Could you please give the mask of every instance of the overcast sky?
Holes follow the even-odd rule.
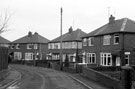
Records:
[[[13,41],[28,34],[29,31],[36,32],[37,32],[41,35],[51,40],[59,36],[60,36],[60,9],[62,6],[63,10],[63,33],[67,32],[70,26],[73,26],[74,31],[78,28],[82,29],[84,32],[88,33],[105,24],[108,23],[108,11],[109,13],[109,14],[113,14],[116,18],[117,19],[125,18],[126,17],[135,20],[135,1],[133,0],[0,0],[0,7],[1,13],[4,9],[9,11],[9,13],[13,13],[12,17],[10,20],[10,30],[3,33],[2,36],[11,41]],[[110,7],[110,9],[107,8]]]

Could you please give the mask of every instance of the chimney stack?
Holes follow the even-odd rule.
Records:
[[[73,30],[72,25],[69,29],[69,33],[72,33]]]
[[[111,24],[115,23],[115,17],[112,15],[110,15],[109,20],[109,24]]]
[[[28,33],[28,37],[32,37],[32,32],[30,30]]]

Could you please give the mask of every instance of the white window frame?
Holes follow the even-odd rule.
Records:
[[[83,41],[83,46],[87,46],[87,38],[84,38]]]
[[[14,59],[19,60],[23,59],[22,58],[22,53],[20,52],[14,52]]]
[[[38,49],[38,44],[34,44],[34,49]]]
[[[114,44],[116,45],[120,43],[118,42],[116,42],[116,38],[119,38],[119,42],[120,40],[119,35],[114,35]]]
[[[72,49],[78,48],[77,47],[77,42],[72,42]]]
[[[92,43],[93,37],[89,37],[91,38],[88,38],[88,45],[90,46],[94,46],[94,43]]]
[[[128,60],[128,61],[127,65],[125,62],[126,67],[127,66],[129,65],[129,57],[130,59],[129,55],[130,57],[130,52],[125,52],[125,61]]]
[[[101,56],[100,61],[100,65],[105,66],[112,66],[112,57],[111,53],[100,53],[100,58]],[[108,58],[110,58],[110,65],[108,62]]]
[[[120,66],[120,57],[116,57],[116,66]]]
[[[33,60],[33,57],[34,53],[25,53],[25,60]]]
[[[104,35],[103,38],[103,45],[110,45],[111,39],[111,35]]]
[[[96,62],[96,54],[94,53],[87,53],[87,63],[90,64],[95,64]],[[93,56],[94,58],[94,63],[93,60]]]
[[[16,44],[16,49],[20,49],[20,45],[18,44]]]
[[[13,44],[10,46],[12,50],[13,48],[14,50],[14,45]]]
[[[34,44],[27,44],[27,49],[33,49],[31,48],[29,47],[33,45]]]

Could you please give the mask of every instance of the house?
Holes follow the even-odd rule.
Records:
[[[12,42],[11,43],[10,49],[10,53],[13,53],[14,59],[15,60],[44,60],[46,57],[46,55],[48,51],[48,44],[49,40],[40,35],[39,35],[36,31],[33,35],[32,32],[29,32],[28,35],[27,35]]]
[[[64,60],[62,60],[64,63],[67,54],[69,61],[70,62],[75,63],[73,62],[78,62],[80,61],[78,57],[78,61],[77,58],[78,54],[82,49],[82,42],[81,37],[87,34],[80,29],[75,30],[74,32],[72,27],[70,27],[68,32],[64,34],[63,35],[56,38],[49,42],[48,45],[49,53],[47,59],[51,61],[60,61],[60,51],[61,45],[60,47],[61,43],[61,40],[62,42],[62,59]],[[61,39],[62,36],[62,40]]]
[[[116,18],[111,15],[108,23],[93,31],[82,37],[83,43],[83,50],[82,54],[83,56],[83,60],[85,60],[85,63],[92,64],[90,65],[105,66],[118,66],[131,65],[135,65],[135,21],[132,20],[127,18],[124,18],[116,20],[114,19]]]

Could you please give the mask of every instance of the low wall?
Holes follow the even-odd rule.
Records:
[[[121,89],[121,85],[120,80],[118,80],[107,75],[103,74],[100,72],[98,72],[92,69],[85,67],[84,68],[83,66],[82,71],[83,76],[88,77],[90,79],[100,83],[104,85],[113,89]]]

